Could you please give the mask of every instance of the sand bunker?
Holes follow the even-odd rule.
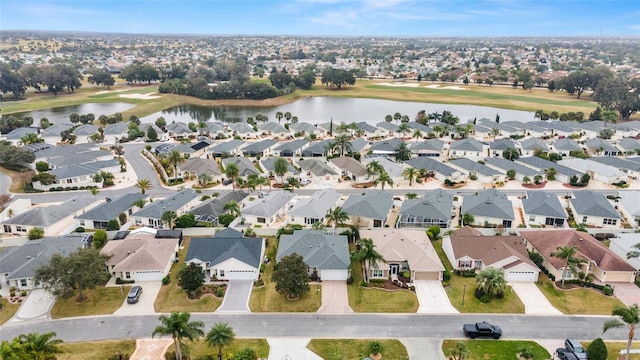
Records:
[[[125,89],[121,89],[119,90],[107,90],[96,92],[95,95],[105,94],[110,93],[120,92],[125,91]]]
[[[134,93],[130,94],[120,94],[119,97],[133,99],[149,100],[156,99],[160,98],[162,96],[155,96],[151,95],[154,93],[147,93],[141,94],[137,93]]]
[[[417,87],[420,85],[417,83],[378,83],[377,85],[387,86],[400,87]]]
[[[423,87],[428,88],[441,89],[456,90],[466,90],[465,88],[457,86],[448,86],[437,84],[430,84],[432,85],[427,85]]]

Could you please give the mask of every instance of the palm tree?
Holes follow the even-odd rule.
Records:
[[[26,335],[22,334],[19,338],[24,350],[30,359],[39,360],[55,359],[57,354],[63,353],[63,350],[57,346],[64,342],[60,339],[54,339],[56,332],[49,332],[41,334],[35,333],[30,333]]]
[[[337,148],[341,150],[340,151],[341,156],[344,156],[345,150],[346,149],[349,153],[352,149],[352,146],[349,140],[349,137],[345,134],[341,135],[337,135],[334,140],[331,144],[331,149],[333,150]]]
[[[410,129],[407,123],[403,123],[399,125],[396,131],[397,132],[401,133],[403,137],[405,137],[407,132],[410,132]]]
[[[154,187],[153,186],[149,180],[150,179],[141,179],[135,182],[137,183],[134,186],[138,188],[142,194],[143,195],[147,193],[147,190],[152,190],[150,189]]]
[[[393,118],[396,122],[396,126],[398,123],[398,122],[402,117],[401,113],[397,112],[393,115]]]
[[[201,186],[205,186],[209,184],[212,180],[212,178],[210,174],[205,172],[198,175],[198,182]]]
[[[420,129],[415,129],[413,133],[413,138],[416,139],[416,142],[421,138],[423,137],[423,133],[422,132]]]
[[[635,250],[632,250],[627,253],[626,256],[627,259],[637,258],[640,257],[640,243],[639,243],[632,246]]]
[[[366,169],[369,174],[373,175],[373,180],[375,183],[375,178],[376,174],[378,174],[382,171],[384,171],[384,169],[380,163],[376,160],[373,160],[366,165]]]
[[[239,174],[239,166],[235,163],[230,163],[226,164],[225,171],[225,175],[232,180],[232,189],[235,190],[235,181]]]
[[[296,178],[291,176],[287,178],[287,182],[286,187],[289,191],[294,192],[295,187],[296,188],[300,188],[301,185],[299,180]]]
[[[444,128],[440,125],[434,125],[432,129],[435,134],[437,134],[438,137],[442,137],[443,131],[444,133]]]
[[[175,220],[177,219],[177,215],[176,212],[172,211],[166,211],[161,215],[161,220],[166,224],[169,229],[173,229],[173,227],[175,224]]]
[[[411,186],[413,181],[417,176],[418,174],[418,170],[413,167],[409,167],[404,170],[402,174],[405,177],[409,180],[409,186]]]
[[[132,203],[132,205],[138,207],[140,209],[141,209],[146,205],[147,201],[144,199],[138,199]]]
[[[170,335],[173,339],[176,351],[176,360],[182,360],[183,356],[182,355],[181,342],[184,338],[193,341],[205,335],[202,329],[205,324],[201,321],[190,321],[190,313],[186,312],[172,312],[169,316],[161,315],[159,318],[162,324],[154,329],[152,333],[152,338],[156,335]]]
[[[375,250],[375,245],[372,239],[366,238],[360,239],[357,243],[358,249],[352,255],[352,260],[359,262],[364,269],[364,275],[365,281],[369,282],[369,269],[371,265],[376,269],[378,269],[378,262],[384,262],[385,260],[382,255]]]
[[[626,351],[625,360],[629,360],[629,356],[633,339],[635,335],[636,326],[640,323],[640,318],[639,309],[637,304],[634,304],[628,307],[620,306],[616,306],[612,312],[612,315],[619,317],[617,318],[606,321],[603,325],[603,333],[610,329],[628,327],[629,331]]]
[[[462,225],[468,225],[474,223],[475,219],[473,215],[469,213],[464,213],[461,220],[462,220]]]
[[[392,178],[390,176],[386,171],[382,171],[384,172],[381,172],[377,180],[373,182],[376,186],[379,182],[381,185],[382,190],[384,190],[385,185],[393,186],[394,183]]]
[[[218,360],[223,360],[223,355],[222,351],[223,347],[231,344],[235,338],[235,334],[232,328],[226,323],[221,322],[213,325],[206,335],[205,341],[209,347],[214,348],[218,347]]]
[[[386,115],[385,117],[385,121],[387,122],[391,122],[393,120],[393,116],[391,115]]]
[[[335,234],[337,226],[343,224],[349,219],[349,215],[340,207],[337,207],[332,210],[329,210],[325,216],[327,223],[329,226],[333,225],[334,234]]]
[[[282,118],[283,118],[284,114],[282,112],[278,111],[279,112],[276,112],[275,116],[279,123],[280,123]]]
[[[241,212],[240,207],[236,200],[230,200],[229,202],[224,205],[223,209],[230,214],[236,217],[240,216]]]
[[[174,169],[174,179],[177,179],[178,170],[177,169],[178,165],[184,162],[185,160],[181,153],[176,150],[172,150],[168,153],[167,158],[168,162],[173,165]]]
[[[504,276],[504,272],[494,267],[487,267],[478,274],[476,278],[476,284],[484,293],[489,295],[494,296],[498,294],[503,293],[506,288],[506,281]]]
[[[396,161],[396,162],[405,161],[411,159],[412,155],[412,151],[410,150],[405,142],[401,142],[398,146],[394,151],[394,157]]]
[[[562,247],[558,247],[555,252],[551,253],[551,257],[556,257],[564,260],[565,264],[563,269],[561,283],[562,287],[564,287],[565,277],[566,277],[565,273],[566,269],[570,271],[572,275],[576,275],[578,272],[577,266],[583,262],[583,260],[574,257],[578,248],[575,246],[564,246]]]
[[[288,111],[284,113],[284,117],[286,121],[288,121],[292,119],[292,115],[290,111],[289,113]]]
[[[289,168],[289,163],[286,159],[282,157],[279,157],[274,160],[273,165],[273,170],[275,174],[281,177],[281,184],[285,185],[284,184],[284,176],[287,172]]]
[[[22,360],[29,357],[25,350],[23,345],[18,337],[16,337],[11,341],[3,340],[0,344],[0,358],[4,360]]]

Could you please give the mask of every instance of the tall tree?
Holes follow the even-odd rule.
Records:
[[[412,152],[404,141],[402,141],[394,151],[394,157],[396,161],[397,162],[401,162],[409,160],[412,156]]]
[[[380,173],[378,178],[374,183],[376,186],[378,183],[381,184],[381,187],[383,191],[385,187],[385,185],[393,186],[394,183],[392,178],[390,176],[386,171],[384,171]]]
[[[225,174],[228,178],[232,180],[232,189],[235,190],[235,184],[236,180],[239,175],[239,166],[235,163],[228,163],[225,167]]]
[[[349,219],[349,215],[344,211],[342,207],[336,207],[335,209],[329,210],[325,216],[326,221],[329,226],[333,225],[333,231],[335,235],[336,229],[338,225],[342,225]]]
[[[273,165],[273,170],[276,175],[280,176],[281,180],[281,183],[284,187],[284,175],[288,172],[289,164],[289,163],[285,158],[281,157],[278,157],[274,160]]]
[[[280,294],[286,294],[288,299],[298,299],[302,294],[310,292],[309,281],[309,275],[307,271],[307,266],[304,261],[303,257],[295,253],[282,257],[278,263],[272,275],[272,279],[276,284],[276,291]]]
[[[224,346],[227,346],[231,344],[235,338],[235,334],[232,328],[228,324],[223,322],[220,322],[213,325],[206,335],[205,341],[209,347],[218,349],[218,360],[223,360],[223,354],[222,350]]]
[[[237,217],[241,215],[241,210],[239,205],[236,200],[231,200],[225,204],[224,205],[223,209],[231,215],[235,217]]]
[[[0,344],[0,358],[4,360],[21,360],[28,359],[29,357],[25,350],[23,345],[20,341],[20,337],[16,337],[10,341],[6,340],[2,340]]]
[[[177,215],[175,211],[166,211],[162,214],[161,218],[162,222],[166,225],[168,229],[173,229],[176,220],[178,216]]]
[[[342,134],[335,137],[334,140],[331,145],[332,150],[336,148],[340,150],[340,155],[344,157],[345,150],[346,150],[350,152],[352,148],[349,138],[346,134]]]
[[[56,359],[56,355],[64,352],[59,346],[63,341],[60,339],[55,339],[57,333],[53,332],[48,332],[43,334],[35,333],[23,334],[19,336],[20,340],[29,359],[40,360],[45,360]]]
[[[201,266],[195,263],[190,263],[190,264],[181,268],[178,276],[179,286],[183,288],[187,293],[190,298],[199,292],[204,284],[206,276]]]
[[[584,261],[575,257],[577,246],[564,246],[562,247],[558,247],[555,252],[551,253],[551,256],[559,258],[563,260],[565,264],[563,268],[561,282],[563,288],[566,276],[565,273],[567,270],[571,272],[571,274],[575,276],[578,272],[578,265]]]
[[[174,171],[174,179],[177,179],[178,171],[178,165],[182,164],[185,160],[185,159],[179,151],[175,150],[171,150],[167,155],[167,159],[169,163],[173,165]]]
[[[52,255],[48,263],[35,270],[34,282],[43,284],[44,288],[51,292],[53,295],[65,298],[71,297],[76,289],[79,292],[77,301],[81,301],[86,300],[83,291],[86,289],[91,289],[98,285],[103,285],[108,280],[110,276],[105,266],[106,261],[111,257],[106,255],[100,254],[99,250],[94,248],[80,249],[65,256],[58,253]]]
[[[637,303],[627,307],[621,306],[616,306],[612,312],[612,315],[618,318],[606,321],[603,325],[603,333],[613,328],[621,328],[626,327],[629,329],[625,360],[629,360],[632,342],[634,338],[637,325],[640,324],[640,318],[639,309]]]
[[[139,179],[134,186],[135,187],[140,189],[142,195],[146,194],[146,191],[151,189],[153,186],[149,180],[145,178],[141,179]]]
[[[385,260],[383,256],[375,250],[375,245],[372,239],[366,238],[360,239],[357,243],[357,250],[352,253],[352,260],[360,263],[364,271],[365,276],[364,277],[366,282],[369,283],[369,271],[372,265],[376,269],[378,269],[378,262],[384,262]]]
[[[380,174],[383,170],[384,172],[384,167],[376,160],[372,160],[366,165],[366,169],[368,173],[368,174],[373,175],[373,180],[375,183],[375,178],[377,174]]]
[[[405,169],[404,169],[402,173],[402,175],[408,179],[409,181],[409,185],[410,187],[417,176],[418,174],[418,170],[413,167],[409,167]]]
[[[186,312],[173,312],[169,316],[161,315],[158,319],[163,323],[155,328],[152,333],[152,337],[169,335],[173,338],[176,351],[176,360],[183,360],[182,347],[182,340],[185,339],[192,341],[196,340],[204,335],[203,329],[205,324],[201,321],[190,321],[190,313]]]

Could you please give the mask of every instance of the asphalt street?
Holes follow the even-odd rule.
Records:
[[[399,338],[404,337],[446,339],[463,338],[462,324],[485,320],[503,327],[504,339],[561,339],[570,337],[580,339],[592,339],[600,337],[606,340],[626,340],[628,333],[626,329],[613,329],[602,335],[602,325],[610,317],[596,316],[546,316],[500,315],[493,314],[475,315],[370,314],[337,315],[276,313],[262,314],[233,314],[193,313],[191,319],[204,321],[206,330],[216,322],[228,322],[239,338],[294,337],[321,338]],[[8,323],[0,327],[0,340],[7,340],[24,333],[56,331],[57,337],[67,342],[142,338],[150,337],[154,327],[160,324],[156,315],[134,316],[106,316],[72,318],[56,320]]]

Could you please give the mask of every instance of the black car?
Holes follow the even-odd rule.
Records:
[[[485,321],[481,322],[478,322],[474,324],[463,324],[463,330],[464,334],[472,339],[479,337],[490,337],[495,339],[499,339],[502,335],[502,329],[498,326],[490,324]]]
[[[231,179],[226,179],[222,181],[222,184],[225,185],[229,185],[233,183],[233,180]]]
[[[127,303],[132,304],[134,304],[138,302],[142,292],[142,287],[140,286],[135,286],[130,289],[130,290],[127,296]]]
[[[570,350],[565,348],[558,348],[555,353],[555,357],[553,358],[557,358],[559,360],[579,360],[577,356]]]

